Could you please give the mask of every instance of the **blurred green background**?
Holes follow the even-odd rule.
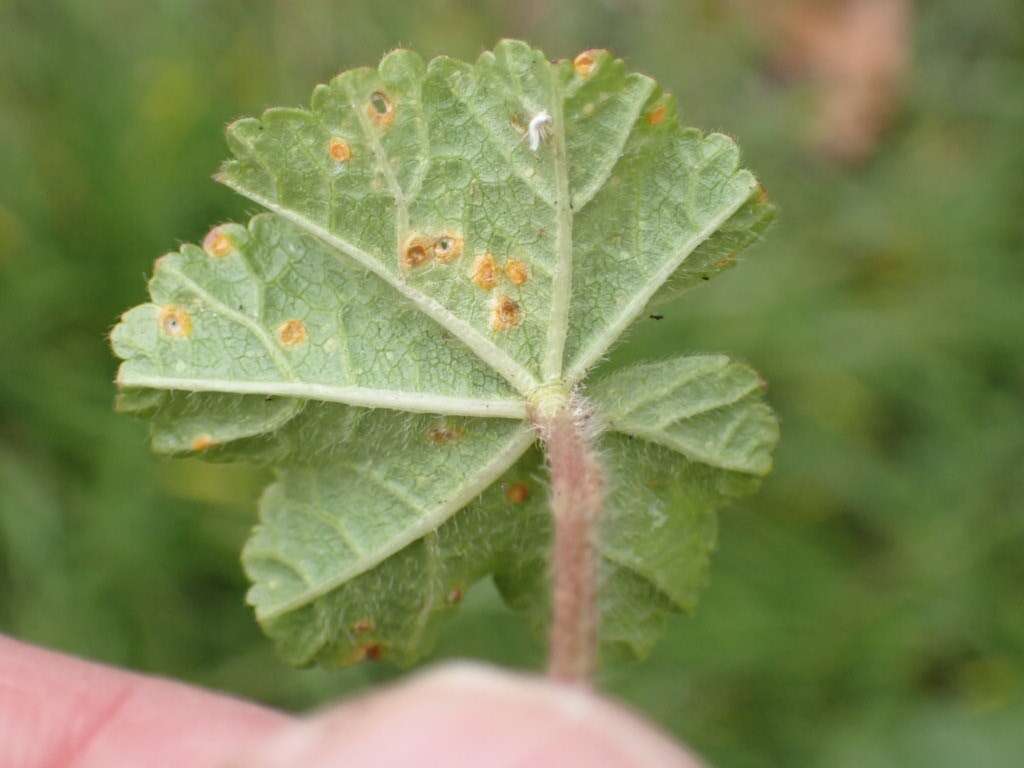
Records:
[[[226,153],[221,130],[228,120],[274,105],[305,104],[313,85],[399,45],[471,59],[504,35],[524,38],[561,58],[588,47],[609,47],[677,94],[685,122],[733,134],[782,211],[779,223],[739,268],[664,309],[665,320],[644,320],[608,365],[681,351],[728,351],[763,371],[784,424],[776,471],[759,495],[725,513],[710,586],[695,617],[676,619],[650,661],[605,671],[603,684],[723,766],[1019,766],[1024,747],[1024,11],[1019,0],[918,0],[905,38],[906,73],[891,94],[867,71],[868,107],[828,107],[846,89],[856,96],[856,70],[894,53],[884,33],[844,37],[841,23],[825,30],[826,43],[794,63],[798,44],[750,2],[619,0],[564,2],[360,2],[0,0],[0,629],[25,640],[299,709],[397,674],[380,664],[337,672],[292,670],[277,662],[242,601],[245,585],[237,558],[263,477],[245,468],[156,460],[147,451],[146,425],[112,414],[114,360],[104,337],[121,311],[145,299],[145,278],[155,256],[253,209],[209,178]],[[537,666],[544,651],[484,585],[444,632],[439,656],[470,655],[522,667]],[[820,150],[859,119],[867,123],[867,148]],[[847,64],[831,62],[821,50],[847,53]]]

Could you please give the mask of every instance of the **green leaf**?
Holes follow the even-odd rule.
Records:
[[[679,127],[672,97],[601,50],[553,64],[523,43],[504,41],[472,65],[441,57],[426,64],[411,51],[395,51],[375,69],[350,70],[315,90],[311,110],[275,109],[229,126],[230,159],[217,178],[269,211],[242,225],[214,227],[201,247],[188,245],[157,260],[150,286],[151,301],[126,313],[111,335],[120,366],[118,408],[150,419],[156,452],[266,464],[277,476],[260,501],[260,521],[243,554],[257,617],[289,661],[347,663],[383,655],[407,663],[428,651],[439,621],[477,580],[492,575],[509,604],[526,612],[539,630],[547,622],[550,528],[543,463],[528,415],[542,394],[582,388],[588,371],[650,303],[674,295],[733,263],[736,252],[756,240],[774,213],[730,138]],[[589,387],[610,487],[600,536],[602,644],[607,654],[641,655],[649,649],[669,613],[693,608],[715,538],[715,509],[733,496],[751,491],[768,469],[778,430],[756,373],[721,356],[678,358],[617,372]]]

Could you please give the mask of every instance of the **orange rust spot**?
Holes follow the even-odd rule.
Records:
[[[514,504],[522,504],[527,500],[530,494],[528,486],[523,483],[515,483],[507,487],[505,495],[508,501]]]
[[[514,259],[510,259],[505,266],[505,274],[512,283],[518,286],[525,284],[529,278],[529,274],[528,265],[522,261]]]
[[[463,590],[459,587],[453,587],[446,596],[446,602],[450,605],[458,604],[463,599]]]
[[[758,184],[755,194],[756,196],[755,198],[757,203],[762,204],[766,203],[769,199],[767,191],[762,184]]]
[[[385,93],[377,91],[371,95],[366,108],[367,113],[371,120],[379,127],[388,127],[393,121],[395,116],[394,105]]]
[[[445,424],[441,424],[430,427],[427,432],[427,439],[435,445],[442,445],[453,442],[459,439],[464,435],[464,431],[461,427],[455,426],[450,426]]]
[[[178,338],[186,338],[191,335],[192,327],[191,317],[187,311],[181,307],[174,305],[169,305],[162,308],[159,315],[159,327],[166,335]]]
[[[728,267],[734,264],[735,260],[735,254],[730,254],[713,263],[713,267],[720,270]]]
[[[191,449],[196,452],[202,452],[216,445],[217,441],[208,434],[200,434],[192,442]]]
[[[407,241],[403,249],[402,258],[402,266],[409,269],[415,268],[421,266],[430,260],[433,252],[433,242],[423,236],[413,235]]]
[[[471,274],[471,278],[474,284],[483,290],[490,291],[496,286],[498,275],[497,265],[493,256],[489,251],[476,257],[474,262]]]
[[[363,648],[364,654],[364,658],[369,661],[376,661],[380,659],[382,655],[382,649],[380,645],[375,643],[375,644],[368,645]]]
[[[516,327],[521,323],[522,317],[521,309],[518,303],[514,300],[506,295],[499,295],[494,301],[492,305],[491,322],[490,322],[492,330],[497,331],[504,331]]]
[[[375,630],[375,623],[372,618],[366,617],[360,619],[353,623],[352,627],[352,631],[358,634],[363,634]]]
[[[333,137],[330,141],[328,151],[332,159],[339,163],[347,162],[351,158],[352,154],[350,146],[344,139],[337,137]]]
[[[667,106],[663,103],[653,108],[646,116],[647,121],[650,125],[655,126],[661,124],[664,120],[667,114]]]
[[[593,70],[596,64],[595,50],[586,50],[577,55],[573,62],[573,66],[576,73],[582,77],[588,77]]]
[[[205,237],[203,241],[202,246],[208,255],[219,258],[227,255],[233,251],[235,246],[231,238],[218,228],[213,228]]]
[[[445,263],[449,263],[455,260],[462,254],[463,248],[463,238],[453,233],[444,233],[437,238],[433,245],[434,253],[439,261]]]
[[[306,327],[302,321],[296,319],[292,319],[283,323],[278,327],[277,332],[278,338],[282,345],[290,347],[301,344],[307,340],[307,332]]]

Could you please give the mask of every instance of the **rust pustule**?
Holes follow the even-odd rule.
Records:
[[[446,597],[447,604],[452,605],[460,603],[463,597],[463,590],[459,587],[453,587],[448,593]]]
[[[226,256],[234,250],[234,243],[231,238],[218,227],[211,229],[204,239],[202,245],[205,252],[211,257],[220,258]]]
[[[529,272],[528,265],[522,261],[514,259],[510,259],[505,266],[505,273],[509,280],[515,285],[520,286],[526,283],[529,278]]]
[[[185,309],[176,305],[167,305],[161,309],[158,320],[160,329],[165,335],[177,338],[188,338],[192,331],[192,324],[191,317]]]
[[[202,434],[195,437],[191,444],[191,449],[195,452],[203,452],[216,445],[217,445],[217,442],[213,437],[208,434]]]
[[[530,494],[528,485],[521,483],[512,483],[506,490],[505,494],[507,501],[513,504],[522,504],[528,499]]]
[[[661,103],[654,107],[651,111],[647,113],[646,118],[647,122],[652,126],[657,126],[663,122],[667,114],[667,108],[665,104]]]
[[[493,289],[497,283],[498,273],[496,261],[490,252],[486,252],[476,257],[471,273],[471,278],[474,284],[482,290],[489,291]]]
[[[593,50],[586,50],[577,55],[573,62],[573,66],[576,73],[582,77],[588,77],[592,72],[596,64],[596,55],[597,51]]]
[[[461,427],[444,424],[439,424],[433,426],[427,430],[427,438],[433,445],[444,445],[455,441],[459,439],[464,435],[464,431]]]
[[[437,259],[443,263],[449,263],[461,256],[463,249],[463,238],[457,234],[446,232],[439,236],[434,243],[434,253]]]
[[[517,326],[521,323],[522,317],[521,309],[518,303],[514,300],[506,295],[499,295],[492,304],[491,323],[491,328],[495,331],[503,331],[508,330]]]
[[[368,115],[373,122],[379,127],[383,128],[388,126],[393,122],[395,115],[395,110],[394,105],[389,97],[383,91],[376,91],[370,97],[366,109]]]
[[[303,343],[307,340],[307,331],[306,327],[302,321],[295,319],[291,319],[280,325],[277,331],[278,338],[281,344],[287,347],[293,347]]]
[[[357,634],[364,634],[373,631],[375,628],[375,623],[372,618],[365,617],[355,621],[352,625],[352,631]]]
[[[407,240],[402,251],[402,266],[408,269],[413,269],[421,266],[425,264],[431,259],[434,245],[431,240],[420,235],[412,235]]]
[[[350,145],[344,139],[337,137],[333,137],[330,141],[328,149],[329,154],[332,159],[339,163],[347,162],[351,158],[352,154]]]

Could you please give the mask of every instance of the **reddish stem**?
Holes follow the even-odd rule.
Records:
[[[551,478],[551,504],[554,531],[551,568],[552,592],[552,615],[549,656],[549,676],[556,680],[585,685],[589,684],[597,663],[597,559],[596,540],[605,487],[604,473],[593,445],[584,402],[575,397],[552,415],[535,419],[546,446]]]

